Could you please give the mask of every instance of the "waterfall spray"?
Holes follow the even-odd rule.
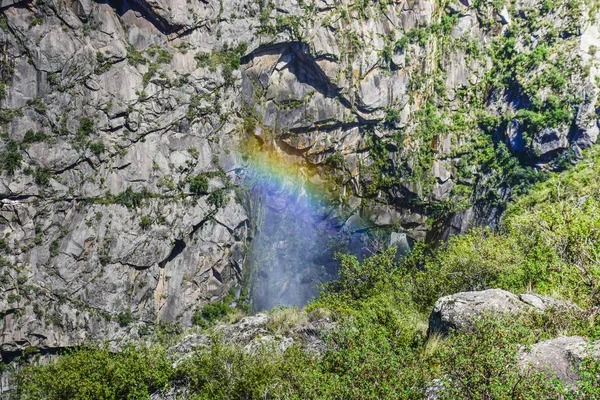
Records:
[[[311,172],[306,168],[282,158],[278,154],[270,152],[261,152],[251,156],[248,184],[250,190],[256,224],[250,260],[253,271],[251,290],[252,308],[253,312],[268,310],[279,305],[295,305],[301,307],[317,294],[321,284],[336,277],[336,264],[333,257],[336,231],[326,216],[331,208],[318,186],[311,182]]]

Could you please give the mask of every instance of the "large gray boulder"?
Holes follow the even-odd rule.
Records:
[[[579,377],[579,368],[584,358],[589,357],[600,359],[600,341],[589,343],[585,338],[577,336],[562,336],[557,338],[540,342],[534,345],[529,349],[523,349],[520,354],[520,364],[522,368],[531,368],[537,371],[546,373],[551,377],[556,377],[566,384],[570,385],[574,385]]]
[[[531,312],[543,312],[550,309],[555,309],[559,311],[580,311],[579,307],[572,303],[558,300],[544,296],[533,294],[525,294],[518,296],[507,291],[499,289],[489,289],[484,291],[462,292],[440,298],[435,304],[429,319],[428,333],[446,333],[453,329],[469,329],[477,319],[490,315],[502,316],[508,314],[516,315]]]

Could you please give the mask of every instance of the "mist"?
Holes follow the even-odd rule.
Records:
[[[255,175],[250,188],[253,207],[254,220],[256,223],[250,256],[250,262],[253,272],[251,280],[251,299],[253,312],[258,312],[280,306],[303,306],[318,294],[320,285],[336,277],[337,264],[334,258],[336,247],[335,235],[337,231],[326,217],[327,204],[318,196],[307,190],[305,177],[299,172],[292,174],[274,174],[270,171],[259,171]]]

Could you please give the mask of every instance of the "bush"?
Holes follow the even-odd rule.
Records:
[[[371,295],[378,283],[389,281],[395,271],[396,265],[394,260],[396,248],[389,248],[382,253],[366,259],[361,263],[354,255],[341,254],[337,254],[336,257],[340,262],[339,276],[337,280],[327,285],[325,290],[332,292],[344,293],[349,295],[355,299]]]
[[[58,358],[57,362],[42,366],[26,366],[18,376],[19,386],[19,393],[23,399],[50,400],[85,400],[92,399],[101,400],[126,399],[131,400],[142,399],[146,400],[155,391],[166,387],[174,372],[166,356],[165,350],[159,347],[130,346],[118,353],[112,353],[106,348],[97,348],[74,350]]]
[[[6,171],[10,174],[14,174],[15,171],[20,168],[22,160],[22,155],[20,151],[19,145],[15,140],[8,139],[6,145],[5,152],[0,155],[0,165],[2,170]]]
[[[559,379],[550,379],[543,373],[520,368],[518,351],[521,346],[536,341],[533,332],[519,322],[486,318],[477,321],[471,330],[457,333],[449,338],[439,349],[433,358],[441,366],[440,375],[444,388],[441,393],[441,399],[522,399],[558,398],[563,389]]]
[[[122,312],[117,315],[117,321],[119,325],[123,327],[128,325],[135,321],[135,316],[130,312],[132,311],[128,311],[126,312]]]
[[[423,399],[426,382],[430,379],[426,361],[419,347],[413,348],[398,344],[394,339],[394,330],[359,315],[355,318],[350,319],[334,332],[330,340],[331,350],[327,351],[318,364],[317,371],[322,371],[323,376],[319,379],[318,398],[367,399],[399,398],[406,399]]]
[[[80,125],[77,131],[77,136],[78,140],[80,140],[84,138],[89,136],[95,132],[95,125],[93,120],[87,117],[84,118],[80,120]]]
[[[204,327],[208,326],[218,320],[221,319],[227,315],[231,309],[223,300],[218,302],[204,305],[201,311],[195,312],[192,318],[192,322],[196,325]]]
[[[529,194],[522,197],[507,209],[500,232],[477,228],[465,235],[454,237],[429,257],[408,258],[405,269],[409,271],[408,288],[414,301],[424,310],[430,309],[437,298],[455,292],[499,287],[519,293],[534,291],[538,293],[572,299],[584,307],[600,305],[600,294],[596,288],[600,279],[597,259],[600,254],[600,233],[596,228],[600,223],[600,186],[596,178],[600,170],[597,162],[592,166],[584,162],[578,167],[553,176],[545,182],[537,184]],[[592,152],[587,158],[596,160],[600,157]]]
[[[50,179],[54,176],[54,172],[51,170],[47,168],[37,167],[34,171],[33,173],[34,179],[37,184],[41,186],[46,186],[50,183]]]
[[[105,146],[103,142],[93,142],[89,144],[89,148],[94,155],[99,156],[105,151]]]
[[[128,187],[125,191],[119,194],[114,197],[114,201],[119,204],[128,208],[137,208],[141,205],[144,200],[152,196],[145,187],[141,192],[134,192],[132,188]]]
[[[587,357],[582,362],[579,368],[579,375],[580,377],[577,383],[577,390],[575,398],[582,399],[595,399],[600,398],[600,362],[592,357]]]
[[[190,190],[192,194],[199,196],[208,194],[208,179],[205,174],[199,174],[191,179],[190,184]]]
[[[222,345],[216,341],[207,349],[200,349],[190,358],[178,365],[176,379],[189,381],[191,392],[199,399],[224,399],[301,398],[317,398],[310,393],[318,392],[321,386],[318,381],[316,371],[309,367],[314,361],[307,355],[297,348],[293,347],[283,353],[269,346],[261,347],[251,354],[239,347]]]
[[[143,216],[140,221],[140,227],[144,230],[148,229],[151,225],[152,223],[152,219],[148,216]]]
[[[226,198],[225,193],[223,189],[218,189],[209,194],[207,198],[207,202],[212,205],[217,209],[223,207],[226,201]]]
[[[24,144],[28,144],[45,141],[49,137],[42,131],[38,131],[28,130],[25,134],[22,143]]]

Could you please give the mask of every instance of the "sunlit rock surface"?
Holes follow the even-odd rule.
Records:
[[[489,93],[480,85],[493,67],[491,43],[541,5],[536,1],[516,1],[514,14],[485,5],[478,8],[469,2],[450,2],[443,9],[434,1],[395,1],[358,8],[355,1],[123,1],[55,0],[44,2],[0,1],[0,130],[3,134],[0,198],[2,357],[7,360],[30,346],[50,351],[92,340],[115,340],[136,335],[158,322],[189,325],[196,308],[219,299],[246,277],[254,277],[257,310],[281,303],[300,303],[316,292],[315,285],[335,276],[328,242],[331,230],[352,235],[341,241],[356,250],[389,242],[391,231],[404,247],[415,238],[442,238],[465,231],[474,223],[495,225],[511,187],[478,159],[472,158],[481,129],[472,119],[481,111],[504,121],[490,135],[531,164],[546,165],[567,152],[575,156],[597,140],[599,26],[586,9],[548,11],[543,25],[517,33],[512,50],[529,56],[542,38],[548,38],[546,59],[531,65],[525,77],[510,78],[506,90]],[[251,191],[252,161],[246,156],[248,142],[258,143],[259,151],[277,152],[310,170],[307,177],[327,199],[317,211],[303,212],[301,191],[282,195],[283,185],[271,192]],[[540,99],[548,106],[548,90],[535,79],[553,66],[569,76],[557,82],[562,98],[571,99],[570,114],[551,127],[534,131],[522,122],[534,102],[522,93],[537,85]],[[354,238],[381,228],[387,233],[370,244]],[[450,129],[428,125],[427,104]],[[208,185],[191,185],[200,174]]]

